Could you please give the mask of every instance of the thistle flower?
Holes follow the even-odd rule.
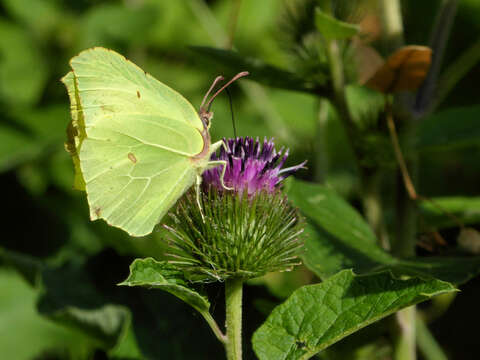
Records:
[[[224,140],[227,148],[221,148],[219,155],[213,154],[210,160],[223,160],[227,161],[227,165],[224,178],[224,183],[240,195],[246,192],[249,196],[265,191],[269,193],[273,193],[282,180],[295,172],[299,169],[304,167],[305,162],[289,168],[281,169],[288,156],[288,149],[284,153],[282,148],[278,152],[275,150],[273,140],[264,139],[263,145],[257,140],[250,137],[240,138]],[[213,186],[219,191],[225,190],[221,183],[221,166],[208,170],[203,173],[203,183],[206,188]]]
[[[220,178],[222,169],[219,167],[203,172],[203,190],[201,196],[201,210],[196,204],[195,194],[189,191],[179,202],[175,211],[170,213],[172,221],[170,225],[164,225],[170,233],[170,252],[171,262],[183,269],[186,276],[192,281],[220,281],[230,277],[250,278],[260,276],[268,272],[290,270],[300,263],[298,253],[303,244],[299,236],[303,231],[303,220],[299,215],[297,209],[290,205],[285,195],[279,189],[282,180],[304,166],[304,163],[289,168],[281,169],[288,156],[288,151],[276,151],[272,140],[260,142],[248,137],[225,140],[226,148],[221,149],[219,154],[212,154],[212,160],[226,160],[224,183],[234,190],[226,190],[221,184]]]

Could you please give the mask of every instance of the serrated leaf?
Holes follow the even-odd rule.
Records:
[[[307,92],[328,97],[329,91],[326,86],[316,84],[310,80],[301,78],[294,73],[265,63],[261,59],[243,56],[237,52],[233,51],[209,47],[204,47],[194,46],[190,48],[204,58],[212,61],[218,64],[223,68],[217,70],[222,73],[235,74],[241,71],[250,71],[249,79],[254,80],[265,85],[290,90]]]
[[[160,289],[168,292],[177,297],[196,309],[201,313],[205,313],[209,311],[210,304],[207,298],[189,287],[182,271],[180,271],[174,266],[166,261],[157,261],[151,257],[144,259],[137,259],[130,265],[130,274],[126,280],[118,285],[125,286],[140,286],[150,288]]]
[[[480,147],[480,128],[479,124],[480,114],[480,106],[470,106],[472,107],[453,108],[439,112],[430,116],[423,120],[420,126],[418,136],[416,147],[419,150],[447,150],[458,147],[475,145]]]
[[[343,22],[323,12],[318,8],[315,11],[315,24],[318,30],[326,40],[337,40],[346,39],[350,38],[359,33],[360,29],[358,26],[351,24]]]
[[[348,269],[317,285],[305,286],[297,290],[282,304],[275,308],[264,324],[255,332],[252,340],[255,352],[260,359],[271,360],[280,359],[285,360],[308,359],[329,346],[354,332],[399,310],[426,300],[436,295],[457,290],[451,284],[434,279],[423,280],[418,278],[402,279],[395,278],[388,272],[379,273],[366,276],[358,276]]]
[[[389,270],[398,275],[406,274],[411,275],[429,276],[458,284],[463,283],[480,273],[480,257],[434,257],[402,259],[395,258],[377,245],[376,237],[371,231],[368,225],[357,211],[333,191],[321,185],[304,182],[295,179],[290,181],[287,193],[289,198],[301,211],[307,218],[309,223],[306,228],[305,247],[302,258],[305,265],[322,279],[326,279],[344,269],[353,268],[356,273],[366,274],[383,270]]]

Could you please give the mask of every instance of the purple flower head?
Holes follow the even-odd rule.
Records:
[[[225,185],[234,189],[234,191],[241,195],[245,192],[250,196],[263,191],[270,193],[274,192],[277,186],[284,179],[295,172],[299,169],[304,168],[306,161],[298,165],[292,167],[281,169],[288,156],[288,148],[285,152],[283,147],[277,152],[274,147],[273,139],[269,140],[265,138],[262,145],[259,140],[248,137],[242,138],[238,137],[235,139],[224,139],[227,149],[221,147],[219,155],[215,153],[211,155],[211,160],[226,160],[226,167],[224,179]],[[203,172],[203,182],[205,186],[212,186],[221,192],[225,190],[221,183],[220,179],[222,171],[222,165]]]

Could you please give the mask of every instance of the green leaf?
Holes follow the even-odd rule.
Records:
[[[389,270],[400,276],[404,274],[410,275],[429,276],[458,284],[463,283],[480,273],[480,257],[434,257],[403,259],[395,258],[377,245],[376,238],[367,224],[356,210],[331,190],[321,185],[309,183],[297,180],[291,180],[287,192],[289,198],[309,220],[306,228],[305,247],[302,258],[306,266],[322,279],[326,279],[344,269],[351,268],[358,274],[366,274],[383,270]]]
[[[41,314],[60,324],[68,326],[73,329],[79,330],[93,339],[98,346],[104,349],[111,349],[118,345],[130,327],[131,317],[129,309],[125,306],[108,303],[96,290],[85,272],[84,268],[77,265],[67,264],[58,268],[46,267],[42,273],[42,282],[45,289],[37,304],[37,308]]]
[[[43,59],[43,57],[36,43],[22,27],[5,21],[0,20],[0,37],[2,40],[0,43],[0,96],[3,102],[13,106],[25,105],[28,106],[35,104],[39,99],[47,80],[48,74],[48,69]]]
[[[381,249],[376,244],[376,236],[358,212],[332,190],[320,185],[297,180],[292,182],[287,194],[289,198],[301,211],[317,227],[316,229],[325,239],[330,238],[322,245],[326,245],[331,241],[332,245],[329,251],[333,251],[333,247],[344,248],[346,252],[352,252],[356,254],[362,254],[367,259],[369,258],[374,259],[375,263],[391,263],[392,257]],[[310,227],[308,231],[313,235],[314,228]],[[336,240],[337,244],[332,241]],[[305,253],[309,253],[308,249]]]
[[[1,335],[0,340],[1,357],[5,359],[30,360],[47,351],[54,349],[61,349],[62,353],[70,354],[64,358],[87,359],[92,355],[94,348],[93,340],[78,331],[61,326],[50,321],[39,315],[35,308],[35,301],[39,291],[32,288],[17,274],[5,269],[0,269],[0,285],[3,290],[0,296],[0,331]]]
[[[222,73],[235,74],[241,71],[250,71],[249,79],[257,81],[262,84],[269,86],[290,90],[306,92],[324,96],[329,96],[329,91],[326,86],[323,86],[302,78],[291,72],[265,63],[261,60],[257,58],[245,57],[234,51],[227,50],[209,47],[204,47],[194,46],[189,48],[203,57],[220,65],[221,67],[218,71]]]
[[[183,272],[178,270],[177,268],[166,261],[157,261],[151,257],[144,259],[137,259],[130,265],[130,274],[126,280],[118,285],[127,286],[141,286],[151,288],[161,289],[170,293],[177,297],[191,306],[201,313],[208,313],[210,304],[207,298],[196,291],[188,287],[187,282],[183,275]]]
[[[358,26],[343,22],[323,12],[318,8],[317,8],[315,12],[315,24],[318,30],[326,40],[337,40],[346,39],[350,38],[359,33],[360,29]]]
[[[446,215],[446,212],[453,215],[464,224],[474,224],[480,222],[480,197],[471,197],[453,196],[451,197],[440,197],[432,198],[433,203],[428,201],[422,202],[420,208],[425,219],[429,224],[438,228],[457,227],[458,223],[450,216]]]
[[[280,359],[285,360],[308,359],[329,346],[354,332],[403,308],[419,303],[439,294],[456,291],[451,284],[434,279],[423,280],[419,278],[399,279],[386,272],[374,274],[367,276],[358,276],[349,270],[345,270],[318,285],[304,286],[293,293],[287,301],[275,308],[264,324],[253,335],[253,346],[257,355],[261,360],[265,359],[271,360]]]
[[[420,126],[418,136],[416,147],[419,150],[447,150],[458,147],[473,145],[480,146],[480,128],[479,124],[480,114],[480,106],[475,106],[449,109],[439,112],[424,119]]]

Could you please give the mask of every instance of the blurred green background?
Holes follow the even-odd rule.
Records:
[[[68,60],[85,48],[100,46],[115,49],[163,82],[182,93],[194,106],[198,106],[211,81],[218,75],[230,71],[189,46],[227,47],[229,35],[234,33],[233,45],[239,53],[299,74],[304,70],[289,50],[292,34],[286,25],[288,0],[242,0],[238,12],[238,21],[235,26],[236,1],[90,0],[0,0],[0,181],[3,192],[3,235],[0,243],[0,358],[12,360],[43,359],[222,359],[224,352],[198,314],[169,295],[143,290],[118,288],[114,285],[126,277],[130,261],[137,256],[162,256],[162,235],[159,231],[144,239],[131,239],[101,221],[90,223],[85,195],[72,189],[73,167],[63,145],[69,114],[68,96],[59,80],[69,69]],[[291,148],[290,165],[307,159],[309,169],[298,175],[309,180],[322,180],[354,203],[358,203],[358,183],[353,157],[337,115],[331,109],[323,134],[325,154],[318,154],[318,98],[309,93],[269,87],[242,79],[243,84],[232,86],[233,103],[239,136],[275,137],[277,145]],[[427,150],[421,153],[420,193],[430,196],[451,195],[480,196],[480,132],[468,132],[451,146],[444,138],[458,111],[449,116],[447,112],[441,129],[431,123],[422,131]],[[476,280],[466,285],[458,302],[432,329],[453,359],[474,359],[477,350],[476,331],[479,321],[480,282]],[[246,289],[246,340],[267,315],[272,306],[298,285],[313,280],[308,270],[301,269],[292,274],[273,276],[268,279],[268,287],[253,284]],[[444,61],[445,67],[474,42],[480,39],[480,1],[461,0]],[[426,44],[440,0],[403,1],[406,44]],[[480,68],[477,64],[459,83],[438,109],[466,107],[464,114],[474,121],[480,118],[479,92]],[[214,102],[213,140],[233,136],[228,98],[224,95]],[[373,97],[360,91],[351,100],[359,113],[376,112]],[[352,0],[344,3],[354,20],[359,20],[374,1]],[[207,289],[220,319],[223,311],[223,296],[220,286],[210,285]],[[329,173],[318,173],[318,157],[327,157]],[[388,55],[386,44],[374,43],[380,54]],[[381,147],[373,152],[380,158],[390,158]],[[447,237],[453,230],[447,226],[441,231]]]

